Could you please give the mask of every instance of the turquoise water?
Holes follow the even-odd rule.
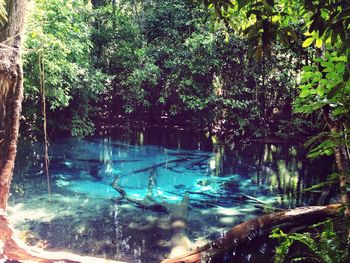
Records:
[[[305,160],[303,151],[299,147],[291,145],[252,144],[227,147],[219,144],[213,144],[210,138],[188,135],[168,134],[161,136],[156,133],[138,133],[133,136],[117,140],[110,138],[92,138],[86,139],[62,138],[50,143],[50,196],[44,168],[41,143],[22,140],[20,144],[12,189],[10,213],[12,219],[24,240],[31,245],[38,245],[53,250],[62,250],[131,262],[158,262],[169,254],[171,234],[170,227],[170,217],[166,212],[147,210],[120,198],[120,194],[111,185],[117,179],[117,183],[129,197],[142,200],[149,191],[150,178],[152,178],[152,196],[160,202],[179,203],[185,194],[189,193],[190,199],[187,234],[194,248],[218,237],[235,224],[260,215],[274,207],[285,208],[317,203],[317,194],[304,193],[303,189],[330,173],[330,163],[325,160],[317,163]],[[251,262],[250,257],[244,257],[246,262]]]

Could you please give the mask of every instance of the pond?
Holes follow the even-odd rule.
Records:
[[[171,251],[170,242],[172,235],[170,228],[170,216],[163,211],[155,209],[146,209],[120,198],[120,194],[111,185],[117,179],[118,187],[123,189],[128,197],[141,201],[150,191],[155,200],[173,204],[180,203],[185,194],[189,194],[188,222],[187,233],[193,248],[219,237],[232,226],[277,208],[286,208],[317,203],[318,194],[303,191],[330,173],[332,167],[329,160],[313,161],[305,159],[304,151],[298,146],[289,144],[264,144],[258,143],[248,144],[222,145],[208,136],[178,131],[160,131],[155,129],[135,133],[129,136],[103,136],[83,139],[71,138],[61,138],[50,142],[50,181],[48,185],[43,166],[43,147],[41,143],[24,139],[20,140],[11,193],[9,210],[10,218],[18,231],[21,238],[31,245],[42,246],[49,250],[61,250],[132,262],[158,262],[166,257]],[[251,257],[244,256],[242,262],[253,262]],[[265,248],[256,248],[257,253],[265,254]]]

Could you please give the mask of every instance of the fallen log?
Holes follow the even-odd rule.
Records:
[[[187,253],[183,255],[164,260],[162,263],[192,263],[209,262],[213,263],[218,262],[224,262],[224,257],[237,246],[254,238],[265,236],[269,235],[274,228],[279,228],[286,232],[298,227],[311,225],[324,220],[329,217],[333,217],[337,215],[341,204],[333,204],[326,206],[316,206],[302,207],[281,212],[277,212],[262,216],[242,223],[230,229],[223,237]]]
[[[121,263],[121,261],[116,261],[93,257],[83,256],[78,255],[70,253],[62,252],[50,252],[34,247],[28,246],[17,237],[8,220],[7,214],[2,210],[0,210],[0,262],[6,262],[29,263],[73,263]]]
[[[186,211],[186,216],[187,213],[189,202],[188,194],[185,195],[182,200],[180,204],[174,204],[161,200],[155,200],[153,193],[153,188],[155,184],[156,180],[155,176],[155,170],[157,166],[153,166],[149,178],[149,182],[147,190],[147,195],[143,199],[139,199],[129,196],[123,188],[118,185],[119,177],[116,178],[112,184],[112,187],[122,196],[116,200],[121,201],[119,200],[124,200],[123,199],[142,208],[159,212],[165,212],[171,215],[176,211],[178,211],[178,207],[183,207]],[[178,216],[177,214],[174,216]]]
[[[128,196],[125,190],[118,185],[119,176],[115,180],[112,184],[113,188],[118,191],[121,196],[117,201],[125,200],[138,206],[145,209],[151,210],[157,212],[167,212],[170,216],[171,229],[172,237],[170,241],[171,251],[171,256],[176,256],[182,254],[187,251],[190,247],[190,240],[187,235],[187,223],[188,209],[190,201],[188,192],[184,195],[180,203],[170,203],[165,201],[159,196],[157,197],[161,200],[156,200],[153,193],[153,189],[156,184],[156,170],[159,165],[154,165],[151,170],[149,177],[149,181],[146,195],[143,199],[139,199]]]

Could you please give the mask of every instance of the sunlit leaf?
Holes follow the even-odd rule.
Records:
[[[308,38],[303,42],[302,47],[306,48],[307,47],[311,45],[313,43],[314,39],[315,38],[310,37],[312,38]]]
[[[322,39],[317,39],[316,42],[316,46],[317,48],[321,48],[323,43]]]
[[[317,88],[317,95],[321,97],[323,97],[324,93],[324,89],[322,85],[319,85]]]

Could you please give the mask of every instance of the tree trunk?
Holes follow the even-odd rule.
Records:
[[[20,50],[27,0],[6,0],[6,5],[8,21],[4,26],[0,26],[0,245],[0,262],[28,262],[49,263],[60,262],[71,263],[94,262],[117,262],[104,259],[88,257],[82,257],[77,255],[65,253],[46,252],[32,247],[28,247],[19,240],[14,233],[8,222],[5,210],[6,210],[17,147],[17,140],[19,129],[19,123],[21,111],[21,106],[23,94],[23,73],[20,58]]]
[[[23,94],[23,77],[22,66],[20,60],[20,49],[26,9],[26,0],[6,0],[6,7],[8,14],[8,21],[4,26],[0,27],[0,209],[6,209],[9,192],[17,146],[17,140],[19,128],[19,122],[21,110],[21,105]]]
[[[350,161],[346,151],[346,145],[342,144],[335,146],[334,153],[337,168],[339,175],[339,179],[342,203],[345,205],[344,215],[348,217],[350,216],[350,191],[347,189],[350,185]],[[342,133],[343,129],[342,124],[339,120],[334,119],[331,114],[329,106],[322,107],[323,116],[331,133],[336,136]]]

